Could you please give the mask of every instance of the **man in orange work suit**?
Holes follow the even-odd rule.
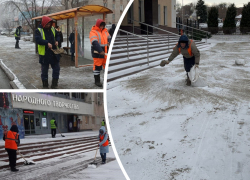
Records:
[[[91,51],[94,62],[93,67],[93,71],[95,80],[95,84],[99,87],[102,87],[102,83],[100,81],[100,73],[103,67],[104,70],[105,68],[106,61],[107,55],[106,57],[105,53],[108,53],[108,47],[111,40],[111,36],[109,34],[107,29],[105,28],[106,24],[102,19],[98,19],[95,26],[93,26],[90,32],[89,38],[92,46],[91,47]],[[97,53],[93,52],[95,51],[99,53]]]

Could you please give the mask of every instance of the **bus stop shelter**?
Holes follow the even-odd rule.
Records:
[[[82,44],[80,38],[78,31],[79,27],[84,32],[84,26],[89,26],[87,31],[90,31],[90,28],[94,25],[95,19],[100,18],[102,18],[105,22],[105,18],[107,14],[109,14],[113,13],[113,11],[103,6],[97,5],[88,5],[80,7],[79,7],[54,13],[53,14],[43,15],[49,17],[53,19],[55,23],[53,23],[53,26],[56,26],[58,20],[59,21],[70,19],[74,19],[75,39],[75,67],[79,67],[92,66],[93,64],[94,63],[89,64],[79,65],[78,60],[80,59],[78,58],[83,58],[88,57],[89,60],[90,58],[90,51],[91,45],[88,39],[84,43],[83,39]],[[31,19],[36,21],[35,23],[37,27],[41,22],[43,16],[39,16]],[[85,49],[82,49],[82,47],[87,47],[86,49],[88,53],[85,53]],[[84,19],[84,17],[88,17],[87,23]],[[64,49],[69,49],[69,47],[64,47]],[[67,38],[67,45],[68,43],[68,36]],[[83,43],[87,44],[87,46],[83,44]],[[84,33],[82,34],[84,38]]]

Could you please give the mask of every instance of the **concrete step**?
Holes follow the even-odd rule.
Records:
[[[167,60],[170,54],[170,52],[166,53],[159,53],[153,54],[155,53],[150,53],[149,64],[148,66],[147,58],[142,56],[135,56],[128,60],[127,58],[120,58],[114,59],[110,61],[107,82],[110,82],[120,78],[134,74],[148,69],[153,67],[158,66],[161,60]],[[210,45],[203,43],[198,43],[198,47],[200,51],[204,50],[210,47]],[[176,58],[177,59],[182,59],[181,55]]]
[[[130,68],[137,66],[145,65],[145,64],[151,63],[156,61],[167,60],[167,58],[171,55],[172,51],[165,51],[165,52],[150,54],[149,61],[147,57],[143,57],[137,56],[132,59],[122,59],[124,60],[118,59],[117,61],[113,62],[110,61],[108,74],[110,74],[118,72],[118,71]],[[197,47],[200,49],[202,48],[206,48],[207,46],[205,43],[204,45]]]

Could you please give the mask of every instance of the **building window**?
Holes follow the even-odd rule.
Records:
[[[95,117],[92,117],[92,124],[95,124]]]
[[[112,14],[112,19],[115,20],[115,14]]]
[[[134,23],[132,22],[133,16],[133,5],[131,5],[127,13],[128,23],[130,24]]]
[[[139,20],[141,23],[142,19],[142,1],[140,0],[139,3],[139,8],[138,6],[139,10],[138,8],[139,14]]]
[[[113,9],[115,9],[115,4],[112,5]]]
[[[87,115],[85,118],[85,124],[89,124],[89,117]]]
[[[120,11],[123,11],[124,10],[124,6],[122,5],[120,5]]]

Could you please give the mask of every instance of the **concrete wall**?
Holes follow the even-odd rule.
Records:
[[[164,6],[167,6],[167,26],[175,28],[176,27],[175,22],[176,24],[176,10],[174,10],[176,4],[176,0],[158,0],[158,5],[160,5],[160,10],[161,8],[160,15],[160,22],[158,22],[158,6],[154,6],[156,5],[154,3],[149,5],[146,4],[146,6],[150,7],[150,5],[153,9],[153,13],[156,13],[157,11],[157,15],[153,16],[153,20],[154,24],[164,25]],[[139,20],[139,15],[138,11],[139,5],[139,0],[135,0],[133,4],[130,6],[133,6],[134,19],[137,20]],[[124,26],[132,26],[132,24],[128,24],[127,17],[127,15],[126,15],[121,25]],[[133,25],[138,26],[139,26],[138,22]],[[145,10],[145,11],[143,14],[145,13],[147,16],[147,10]],[[145,4],[146,1],[143,0],[144,4]],[[159,23],[156,23],[157,22]]]

